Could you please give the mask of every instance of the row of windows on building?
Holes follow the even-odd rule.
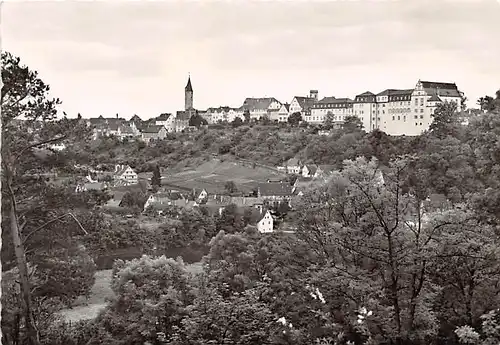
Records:
[[[398,116],[393,115],[392,118],[393,121],[395,121],[397,116],[397,119],[398,121],[401,120],[401,116],[400,115]],[[403,121],[406,121],[406,115],[402,115]],[[414,119],[418,119],[419,117],[419,115],[414,115]],[[423,119],[424,117],[424,116],[422,113],[420,116],[420,119]]]
[[[332,104],[321,104],[313,105],[313,108],[316,109],[320,109],[339,108],[351,108],[353,105],[353,103],[336,103]]]
[[[312,110],[317,111],[322,113],[326,113],[330,111],[331,110],[325,109],[319,108],[321,109],[316,108]],[[345,108],[341,109],[338,109],[343,112],[352,113],[353,111],[353,109],[349,108]]]
[[[322,104],[314,105],[313,108],[315,109],[319,109],[342,108],[349,108],[353,106],[351,103],[341,103],[337,104]],[[421,97],[423,98],[415,98],[414,102],[414,106],[419,107],[417,106],[423,107],[425,104],[426,97]],[[400,106],[409,105],[407,106],[411,105],[411,101],[402,101],[398,102],[393,101],[389,102],[388,107],[393,106],[397,106],[398,104],[394,104],[399,102],[399,107]],[[385,108],[386,107],[386,103],[382,103],[380,104],[374,104],[375,107],[381,107]],[[354,107],[362,107],[365,105],[363,104],[354,104]]]
[[[411,104],[411,102],[409,101],[407,102],[393,102],[388,104],[387,106],[388,108],[396,106],[406,106],[404,105],[410,106]],[[386,107],[386,103],[383,103],[379,104],[374,104],[375,107],[380,108],[380,107],[384,108]],[[420,106],[424,106],[424,98],[420,99]],[[417,98],[415,101],[415,106],[419,106],[419,102]],[[362,107],[365,105],[363,104],[357,104],[359,105],[355,105],[355,107]],[[395,103],[399,103],[400,104],[395,104]]]
[[[325,120],[325,116],[306,116],[306,121],[311,121],[315,122],[320,121],[324,122]],[[333,121],[342,121],[344,120],[344,116],[338,115],[340,116],[333,116]]]

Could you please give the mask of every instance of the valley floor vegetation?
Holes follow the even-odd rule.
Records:
[[[47,98],[48,86],[16,57],[6,52],[2,53],[2,299],[2,344],[104,345],[307,344],[406,344],[497,344],[500,339],[500,96],[481,98],[483,113],[464,126],[456,121],[457,105],[445,103],[437,109],[430,130],[417,138],[390,137],[379,131],[365,133],[353,119],[329,136],[319,136],[310,128],[284,128],[270,124],[245,124],[184,134],[151,145],[118,142],[112,138],[95,143],[83,119],[56,118],[59,100]],[[213,218],[196,209],[185,213],[174,209],[158,226],[144,227],[136,220],[107,215],[96,209],[107,197],[94,192],[77,193],[42,176],[55,169],[70,174],[75,163],[114,163],[125,159],[138,170],[149,171],[158,164],[165,166],[199,164],[215,153],[222,159],[246,159],[273,166],[298,155],[304,162],[335,165],[338,171],[328,180],[306,191],[285,220],[295,231],[261,234],[230,207]],[[61,310],[72,306],[75,300],[90,296],[95,280],[98,258],[112,251],[134,247],[144,256],[130,260],[116,260],[112,266],[110,298],[96,318],[68,323],[61,315]],[[167,250],[188,248],[203,253],[199,271],[192,272],[182,258],[166,258]],[[41,157],[37,150],[55,142],[66,142],[68,149]]]

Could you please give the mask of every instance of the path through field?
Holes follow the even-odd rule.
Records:
[[[112,270],[102,270],[96,272],[94,285],[91,291],[91,295],[87,303],[84,297],[80,297],[75,303],[75,306],[71,309],[65,309],[60,312],[60,315],[67,321],[75,322],[81,320],[86,320],[95,318],[98,315],[99,311],[105,307],[107,303],[107,299],[112,298],[114,294],[110,287]],[[196,274],[202,271],[201,263],[195,263],[188,266],[188,270],[192,273]]]

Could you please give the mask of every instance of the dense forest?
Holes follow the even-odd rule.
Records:
[[[48,85],[10,53],[2,53],[2,260],[5,266],[2,276],[2,344],[167,344],[171,345],[220,344],[497,344],[500,340],[500,93],[480,100],[485,113],[471,119],[467,127],[458,123],[456,105],[445,103],[437,109],[431,129],[419,137],[390,137],[379,131],[367,133],[352,123],[333,131],[331,136],[318,136],[312,128],[295,128],[266,124],[227,126],[181,135],[147,146],[139,142],[121,143],[109,138],[96,144],[90,140],[90,132],[82,119],[55,119],[59,100],[47,98]],[[41,173],[77,162],[129,159],[137,166],[162,163],[195,164],[213,153],[227,159],[242,158],[274,166],[295,155],[307,162],[335,165],[339,169],[329,181],[309,189],[287,217],[295,233],[277,232],[263,235],[230,209],[214,220],[195,210],[184,215],[174,214],[156,232],[102,215],[93,208],[104,201],[100,195],[85,193],[76,195],[48,182]],[[150,255],[130,261],[115,261],[111,285],[115,296],[96,319],[70,323],[61,320],[56,312],[80,295],[88,294],[96,271],[94,256],[115,247],[125,247],[134,242]],[[189,273],[184,262],[155,255],[152,249],[173,244],[181,246],[209,245],[209,254],[203,258],[203,271],[198,274]],[[67,142],[70,149],[43,159],[35,151],[52,142]]]

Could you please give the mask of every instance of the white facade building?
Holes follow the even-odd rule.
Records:
[[[351,116],[354,114],[353,110],[353,106],[354,102],[348,98],[344,98],[326,97],[321,100],[313,104],[312,106],[310,115],[305,115],[305,121],[312,124],[320,124],[324,123],[327,118],[327,116],[331,116],[334,123],[342,123],[347,116]]]
[[[259,120],[265,116],[269,116],[270,113],[274,111],[279,111],[282,105],[282,103],[272,97],[268,97],[264,98],[246,98],[242,107],[243,111],[248,111],[251,120]]]

